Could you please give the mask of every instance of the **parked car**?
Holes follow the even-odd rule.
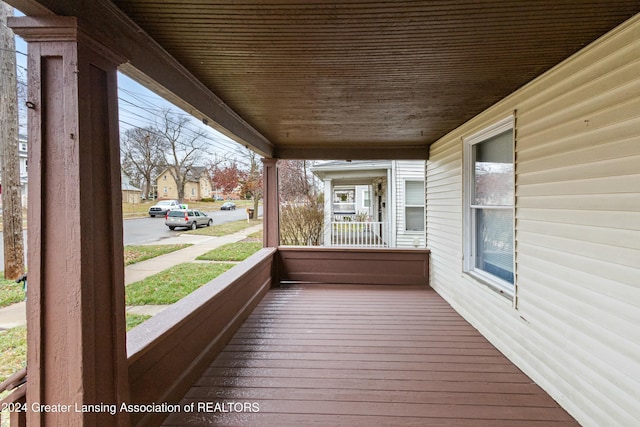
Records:
[[[171,231],[178,227],[190,228],[190,229],[194,230],[199,226],[211,226],[213,222],[211,218],[201,211],[193,209],[176,209],[168,212],[166,216],[165,223]]]
[[[163,200],[154,205],[150,207],[148,212],[151,217],[155,217],[156,215],[160,215],[164,216],[168,212],[172,210],[180,208],[180,204],[178,200]]]
[[[223,210],[235,210],[236,208],[236,207],[235,203],[231,202],[226,202],[224,203],[223,203],[220,209]]]

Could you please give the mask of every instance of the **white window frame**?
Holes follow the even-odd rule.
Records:
[[[408,178],[404,180],[404,232],[408,234],[424,234],[426,229],[426,215],[425,210],[426,206],[425,185],[425,180],[417,179],[412,179]],[[407,203],[407,182],[417,182],[422,183],[423,195],[422,199],[423,203],[420,205],[411,205]],[[407,208],[422,208],[423,216],[423,226],[422,230],[411,230],[407,229]]]
[[[514,278],[514,283],[510,283],[493,275],[475,267],[476,237],[476,226],[472,198],[474,191],[474,174],[472,168],[474,167],[473,146],[483,142],[494,136],[510,130],[514,132],[512,158],[515,174],[515,116],[511,115],[496,123],[470,136],[463,139],[464,208],[464,224],[463,247],[464,251],[463,264],[463,271],[482,283],[503,295],[513,299],[515,295],[516,284],[515,257],[515,187],[514,191],[514,198],[510,207],[505,206],[500,209],[510,209],[513,214],[514,246],[513,266]]]

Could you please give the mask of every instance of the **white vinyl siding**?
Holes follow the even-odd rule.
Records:
[[[424,203],[425,195],[424,190],[425,168],[425,162],[421,161],[394,161],[394,199],[396,203],[395,210],[395,221],[396,247],[426,247],[426,235],[423,227],[423,231],[407,230],[406,213],[406,182],[421,182],[423,187],[422,196],[422,211],[423,221],[425,216],[424,208]],[[417,204],[414,208],[420,208]]]
[[[505,354],[585,426],[627,426],[640,424],[640,225],[640,36],[640,15],[626,23],[432,145],[427,166],[427,234],[431,257],[431,285]],[[516,299],[512,302],[477,284],[473,278],[463,273],[463,139],[516,111],[516,190],[515,229]]]

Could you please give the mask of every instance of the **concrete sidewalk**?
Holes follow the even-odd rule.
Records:
[[[241,241],[249,235],[262,229],[262,223],[236,233],[221,237],[217,237],[183,234],[151,244],[193,244],[190,247],[131,265],[125,268],[125,286],[138,281],[181,263],[194,261],[196,257],[225,244]],[[26,324],[26,305],[24,301],[0,309],[0,331]],[[125,311],[136,314],[154,315],[168,306],[143,306],[127,307]]]

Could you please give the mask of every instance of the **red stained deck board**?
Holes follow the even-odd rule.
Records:
[[[466,381],[401,380],[367,379],[350,379],[314,378],[301,379],[297,378],[281,378],[263,377],[259,378],[245,377],[202,377],[192,388],[218,387],[259,388],[269,387],[284,388],[336,389],[355,390],[409,391],[458,392],[489,393],[512,394],[529,394],[533,395],[540,392],[539,387],[532,383],[502,383],[498,388],[495,383]]]
[[[352,427],[356,426],[369,427],[373,426],[380,427],[423,427],[428,426],[439,427],[443,426],[452,427],[559,427],[576,426],[575,422],[569,421],[527,420],[523,421],[515,420],[490,420],[448,419],[405,416],[401,417],[389,416],[385,417],[377,416],[337,415],[315,414],[311,417],[303,414],[276,414],[259,412],[261,413],[199,414],[172,414],[163,425],[169,427],[198,426],[243,426],[266,427],[276,426],[282,427],[319,426],[344,427]]]
[[[413,287],[316,285],[297,286],[271,290],[222,352],[187,394],[181,403],[216,402],[250,402],[259,404],[260,413],[177,413],[169,415],[164,426],[198,425],[284,425],[503,426],[561,426],[577,424],[564,410],[490,344],[431,289]]]
[[[486,392],[482,393],[469,391],[463,392],[421,391],[360,389],[283,387],[193,387],[186,396],[187,399],[208,401],[212,399],[261,401],[266,400],[296,400],[315,401],[319,400],[336,401],[374,402],[389,403],[395,402],[406,403],[424,403],[435,404],[505,406],[506,401],[511,405],[538,407],[555,407],[555,403],[542,395],[531,393],[494,393]]]

